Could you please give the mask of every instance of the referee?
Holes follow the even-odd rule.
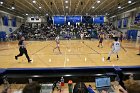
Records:
[[[26,49],[25,38],[22,36],[18,44],[19,48],[19,52],[20,52],[16,57],[15,55],[15,59],[18,60],[18,57],[22,56],[24,53],[28,61],[28,63],[31,63],[32,59],[31,61],[29,57]]]

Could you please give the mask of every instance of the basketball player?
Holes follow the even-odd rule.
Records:
[[[117,61],[119,58],[118,53],[120,50],[120,48],[123,48],[123,50],[126,52],[127,52],[124,48],[125,47],[122,47],[122,46],[120,42],[119,42],[117,37],[115,37],[114,40],[116,40],[112,43],[111,48],[112,46],[112,50],[111,50],[107,59],[108,60],[110,61],[110,58],[113,53],[116,53],[117,55]]]
[[[83,41],[84,37],[84,32],[81,32],[80,35],[82,43],[85,41]]]
[[[60,53],[61,53],[60,48],[60,44],[59,35],[55,38],[56,44],[56,46],[53,50],[54,53],[54,50],[58,48],[59,52]]]
[[[120,38],[119,39],[121,43],[123,39],[123,33],[121,31],[120,36]]]
[[[19,53],[20,51],[19,55],[15,56],[15,59],[18,60],[18,57],[22,56],[24,53],[28,61],[28,63],[31,63],[32,59],[31,61],[28,55],[28,53],[26,47],[25,39],[22,35],[21,39],[18,44],[19,48]]]
[[[100,47],[103,48],[103,44],[104,34],[102,31],[99,35],[99,43],[98,47],[102,46]]]

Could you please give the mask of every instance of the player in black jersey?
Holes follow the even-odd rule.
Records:
[[[19,48],[19,52],[20,52],[16,57],[15,55],[15,59],[18,60],[18,57],[22,56],[24,53],[28,61],[28,63],[31,63],[32,60],[29,58],[28,53],[26,47],[25,40],[26,39],[22,36],[18,44]]]

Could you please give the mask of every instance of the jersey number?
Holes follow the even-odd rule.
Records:
[[[119,43],[116,43],[116,45],[119,45]]]

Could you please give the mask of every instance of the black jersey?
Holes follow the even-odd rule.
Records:
[[[25,48],[25,46],[23,42],[24,42],[24,40],[20,40],[18,44],[20,47],[21,48]]]
[[[25,40],[20,40],[18,44],[19,45],[23,45],[23,41]]]

